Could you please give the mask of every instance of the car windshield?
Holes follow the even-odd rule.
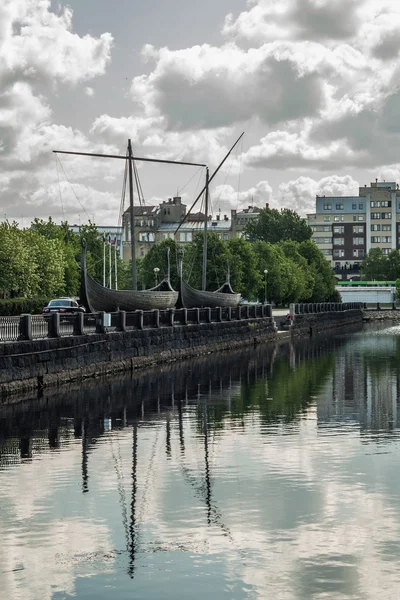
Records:
[[[72,305],[72,302],[69,300],[53,300],[49,302],[48,306],[57,306],[68,307]]]

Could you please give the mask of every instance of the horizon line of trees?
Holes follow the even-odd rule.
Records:
[[[340,300],[335,289],[336,280],[332,268],[311,238],[312,232],[306,221],[289,209],[268,209],[260,210],[259,218],[250,222],[246,228],[244,237],[222,241],[216,233],[208,233],[207,289],[215,290],[225,282],[228,262],[232,287],[249,301],[264,300],[266,288],[268,300],[280,304],[302,301],[315,302]],[[34,219],[29,228],[20,229],[17,223],[0,222],[0,291],[14,297],[54,297],[62,295],[76,296],[79,290],[80,274],[81,239],[85,236],[87,247],[87,264],[89,273],[99,282],[103,284],[103,242],[95,224],[90,223],[81,227],[79,234],[72,232],[67,221],[57,226],[50,217],[48,220]],[[155,285],[154,267],[160,269],[160,277],[166,273],[166,249],[170,248],[171,264],[171,282],[173,286],[177,284],[177,271],[175,267],[175,257],[179,244],[170,238],[153,246],[145,258],[137,260],[138,288],[149,288]],[[184,245],[183,271],[185,280],[195,288],[201,288],[203,233],[198,233],[192,242]],[[129,289],[131,285],[131,263],[123,262],[119,256],[117,260],[119,289]]]

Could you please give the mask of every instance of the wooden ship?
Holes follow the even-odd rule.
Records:
[[[168,274],[156,287],[145,290],[115,290],[105,287],[97,282],[87,273],[86,262],[86,241],[82,239],[81,273],[80,301],[90,313],[102,311],[109,312],[115,312],[119,310],[123,310],[128,312],[138,310],[147,310],[158,309],[163,310],[174,307],[178,299],[178,292],[173,289],[170,283],[169,274],[169,248],[168,251]]]
[[[241,299],[241,295],[233,291],[229,281],[229,270],[228,268],[226,281],[220,288],[213,292],[202,290],[198,290],[192,287],[183,280],[182,273],[182,269],[183,249],[178,249],[178,287],[179,297],[177,301],[177,308],[214,307],[236,307]]]
[[[119,310],[129,311],[158,309],[163,310],[174,307],[178,299],[178,292],[171,287],[169,275],[169,254],[168,258],[168,269],[167,276],[156,287],[145,290],[137,290],[136,254],[135,249],[135,229],[133,205],[133,164],[135,160],[151,162],[205,167],[205,164],[137,157],[133,157],[131,140],[128,140],[128,147],[126,156],[54,150],[55,153],[89,156],[94,157],[124,159],[128,165],[128,176],[130,207],[131,244],[132,268],[132,290],[114,290],[98,283],[88,274],[86,266],[86,246],[83,242],[81,258],[81,274],[80,301],[90,313],[101,311],[111,312]],[[135,168],[135,180],[137,185],[137,173]]]
[[[184,281],[182,269],[183,255],[183,249],[178,249],[178,287],[179,297],[177,303],[177,308],[213,307],[236,307],[241,299],[241,295],[234,292],[231,286],[229,278],[229,264],[227,270],[226,282],[216,291],[206,291],[206,284],[207,262],[207,245],[208,211],[209,185],[243,135],[242,133],[231,148],[210,178],[209,176],[209,170],[206,166],[206,180],[205,185],[197,197],[189,211],[179,226],[176,231],[177,232],[201,196],[205,191],[205,206],[203,250],[202,277],[202,289],[200,290],[194,288]]]

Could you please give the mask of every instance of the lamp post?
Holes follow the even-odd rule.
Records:
[[[155,277],[155,286],[159,285],[158,284],[158,274],[160,270],[158,267],[155,267],[153,270]]]
[[[267,277],[268,271],[266,268],[264,271],[264,277],[265,293],[264,304],[267,304]]]

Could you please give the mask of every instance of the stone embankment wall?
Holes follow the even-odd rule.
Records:
[[[387,320],[396,321],[400,321],[400,310],[382,309],[380,310],[375,310],[371,311],[371,310],[364,311],[363,320],[367,322],[372,321],[382,321]]]
[[[276,326],[272,317],[256,318],[217,323],[206,323],[97,334],[5,343],[0,345],[0,393],[7,394],[22,390],[34,389],[50,385],[56,385],[99,375],[131,370],[141,367],[239,347],[272,340],[276,337]]]
[[[345,311],[335,312],[336,311],[304,314],[296,314],[292,316],[290,329],[292,336],[301,336],[314,335],[332,329],[337,329],[363,323],[363,313],[361,309],[350,309]]]

